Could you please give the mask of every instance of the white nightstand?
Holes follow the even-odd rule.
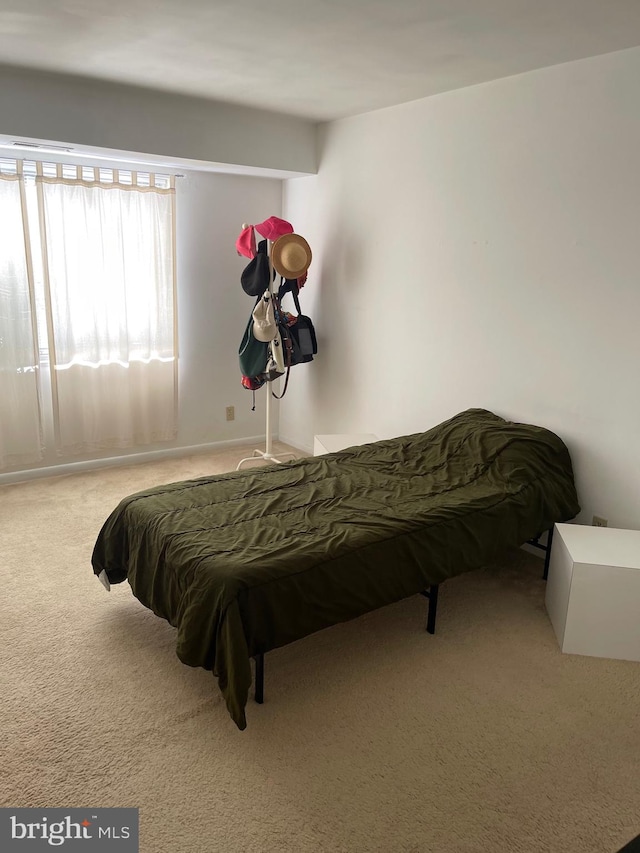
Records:
[[[566,524],[556,524],[554,532],[545,600],[548,613],[562,651],[568,653],[627,660],[640,661],[640,531]]]
[[[339,451],[349,447],[377,441],[378,437],[373,434],[330,434],[326,435],[316,435],[314,438],[314,457],[328,453]]]

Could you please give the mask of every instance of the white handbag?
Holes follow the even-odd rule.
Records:
[[[279,330],[277,328],[276,334],[269,347],[271,357],[274,361],[277,369],[279,373],[283,374],[285,371],[284,355],[281,335]]]
[[[263,342],[272,342],[278,333],[273,303],[273,299],[271,293],[267,290],[256,304],[252,312],[253,320],[253,334],[256,340]]]

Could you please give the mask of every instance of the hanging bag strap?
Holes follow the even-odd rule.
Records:
[[[274,295],[273,297],[277,324],[280,331],[282,344],[284,352],[284,359],[286,367],[285,384],[281,394],[276,394],[271,391],[273,397],[277,399],[282,399],[287,391],[292,361],[292,343],[290,333],[287,326],[283,321],[281,307],[280,298]]]
[[[298,315],[302,314],[298,296],[300,290],[296,279],[285,279],[281,275],[280,282],[280,286],[278,290],[278,303],[287,292],[291,292]]]

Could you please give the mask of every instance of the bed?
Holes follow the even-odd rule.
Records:
[[[176,628],[176,654],[184,664],[213,671],[236,726],[246,728],[245,708],[252,682],[251,658],[256,658],[256,698],[261,702],[265,653],[332,625],[419,593],[430,596],[429,617],[432,632],[439,585],[448,578],[484,566],[510,548],[538,538],[556,523],[573,519],[579,511],[570,455],[562,439],[544,427],[507,421],[484,409],[468,409],[428,431],[353,447],[331,454],[165,485],[127,496],[107,518],[97,538],[92,558],[93,572],[112,585],[127,581],[138,600]]]

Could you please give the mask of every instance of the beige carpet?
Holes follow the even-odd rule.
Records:
[[[181,665],[174,652],[174,629],[141,606],[124,583],[107,593],[92,574],[90,556],[100,525],[122,496],[151,485],[233,469],[247,449],[37,481],[0,488],[0,751],[0,806],[139,807],[143,853],[410,853],[612,853],[640,832],[640,664],[561,655],[545,611],[540,559],[517,550],[500,565],[453,579],[442,586],[436,636],[424,632],[426,601],[418,596],[267,654],[265,705],[249,702],[247,731],[239,732],[228,717],[212,675]]]

